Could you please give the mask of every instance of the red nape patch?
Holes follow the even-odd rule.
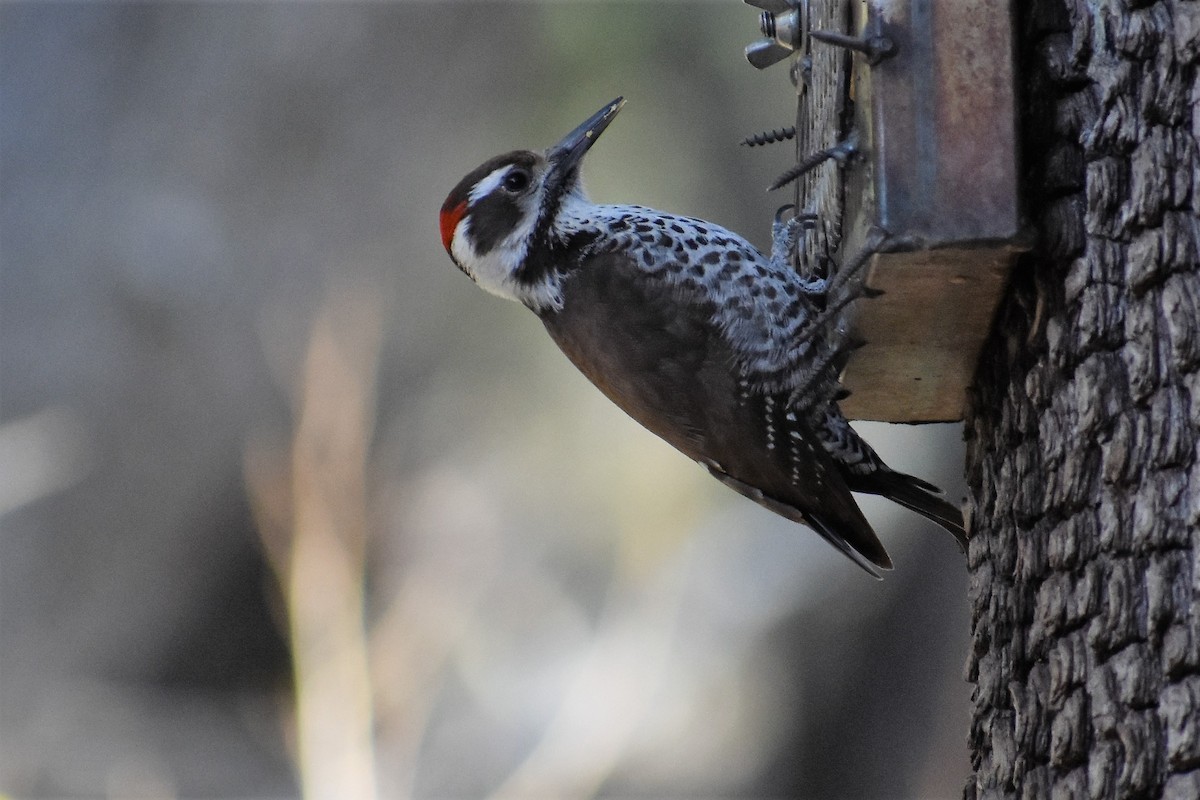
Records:
[[[463,200],[453,207],[448,208],[444,205],[440,213],[440,226],[442,242],[447,253],[451,253],[451,246],[455,231],[459,223],[465,214],[467,207],[467,201]]]

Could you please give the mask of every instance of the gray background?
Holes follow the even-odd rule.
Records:
[[[255,448],[284,453],[297,424],[305,352],[315,320],[329,313],[348,342],[380,339],[365,486],[368,623],[387,631],[375,643],[377,779],[382,797],[482,797],[521,774],[545,796],[955,797],[966,776],[967,686],[960,680],[968,633],[963,559],[947,535],[909,514],[864,501],[898,567],[877,584],[813,535],[738,498],[613,409],[565,362],[527,311],[483,294],[453,267],[439,245],[435,215],[449,187],[484,158],[515,147],[544,147],[618,93],[629,103],[587,162],[586,181],[596,200],[639,203],[716,220],[764,245],[777,198],[761,191],[790,161],[790,149],[738,149],[742,136],[786,123],[793,110],[785,67],[757,74],[740,55],[756,32],[756,12],[732,1],[706,4],[34,4],[0,4],[0,792],[21,796],[289,797],[299,791],[290,756],[289,673],[280,602],[246,486]],[[890,463],[961,493],[959,426],[907,428],[863,427]]]

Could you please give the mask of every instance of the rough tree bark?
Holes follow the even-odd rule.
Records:
[[[1023,137],[1029,213],[1039,232],[1039,246],[1018,268],[981,361],[967,424],[968,472],[975,537],[970,550],[973,646],[966,670],[974,688],[974,718],[969,737],[974,770],[965,797],[1200,797],[1200,363],[1200,166],[1196,137],[1200,129],[1200,1],[1043,0],[1026,4],[1018,22],[1024,106]]]

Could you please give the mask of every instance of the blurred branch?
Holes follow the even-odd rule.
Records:
[[[296,714],[296,750],[304,797],[314,800],[376,797],[371,680],[364,619],[364,554],[368,534],[366,483],[367,457],[375,420],[375,377],[382,327],[379,301],[370,293],[340,296],[325,305],[313,326],[297,393],[296,426],[287,456],[256,444],[246,454],[246,475],[268,557],[277,575],[285,603],[293,661]]]
[[[519,800],[530,797],[587,798],[596,796],[605,781],[612,777],[655,710],[661,709],[663,687],[680,675],[673,674],[671,656],[684,582],[661,573],[648,591],[634,591],[614,578],[599,627],[587,648],[579,654],[554,716],[548,722],[539,741],[493,793],[488,800]]]
[[[86,427],[76,412],[66,406],[52,406],[27,416],[0,424],[0,516],[35,501],[71,487],[87,473],[91,461]]]

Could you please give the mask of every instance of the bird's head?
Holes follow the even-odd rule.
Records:
[[[546,282],[553,265],[544,263],[551,255],[555,222],[566,205],[583,199],[579,173],[582,158],[624,105],[623,97],[615,99],[543,153],[521,150],[494,157],[465,176],[452,190],[440,209],[440,228],[443,245],[455,264],[486,291],[521,302],[537,310],[560,303],[552,283]]]

